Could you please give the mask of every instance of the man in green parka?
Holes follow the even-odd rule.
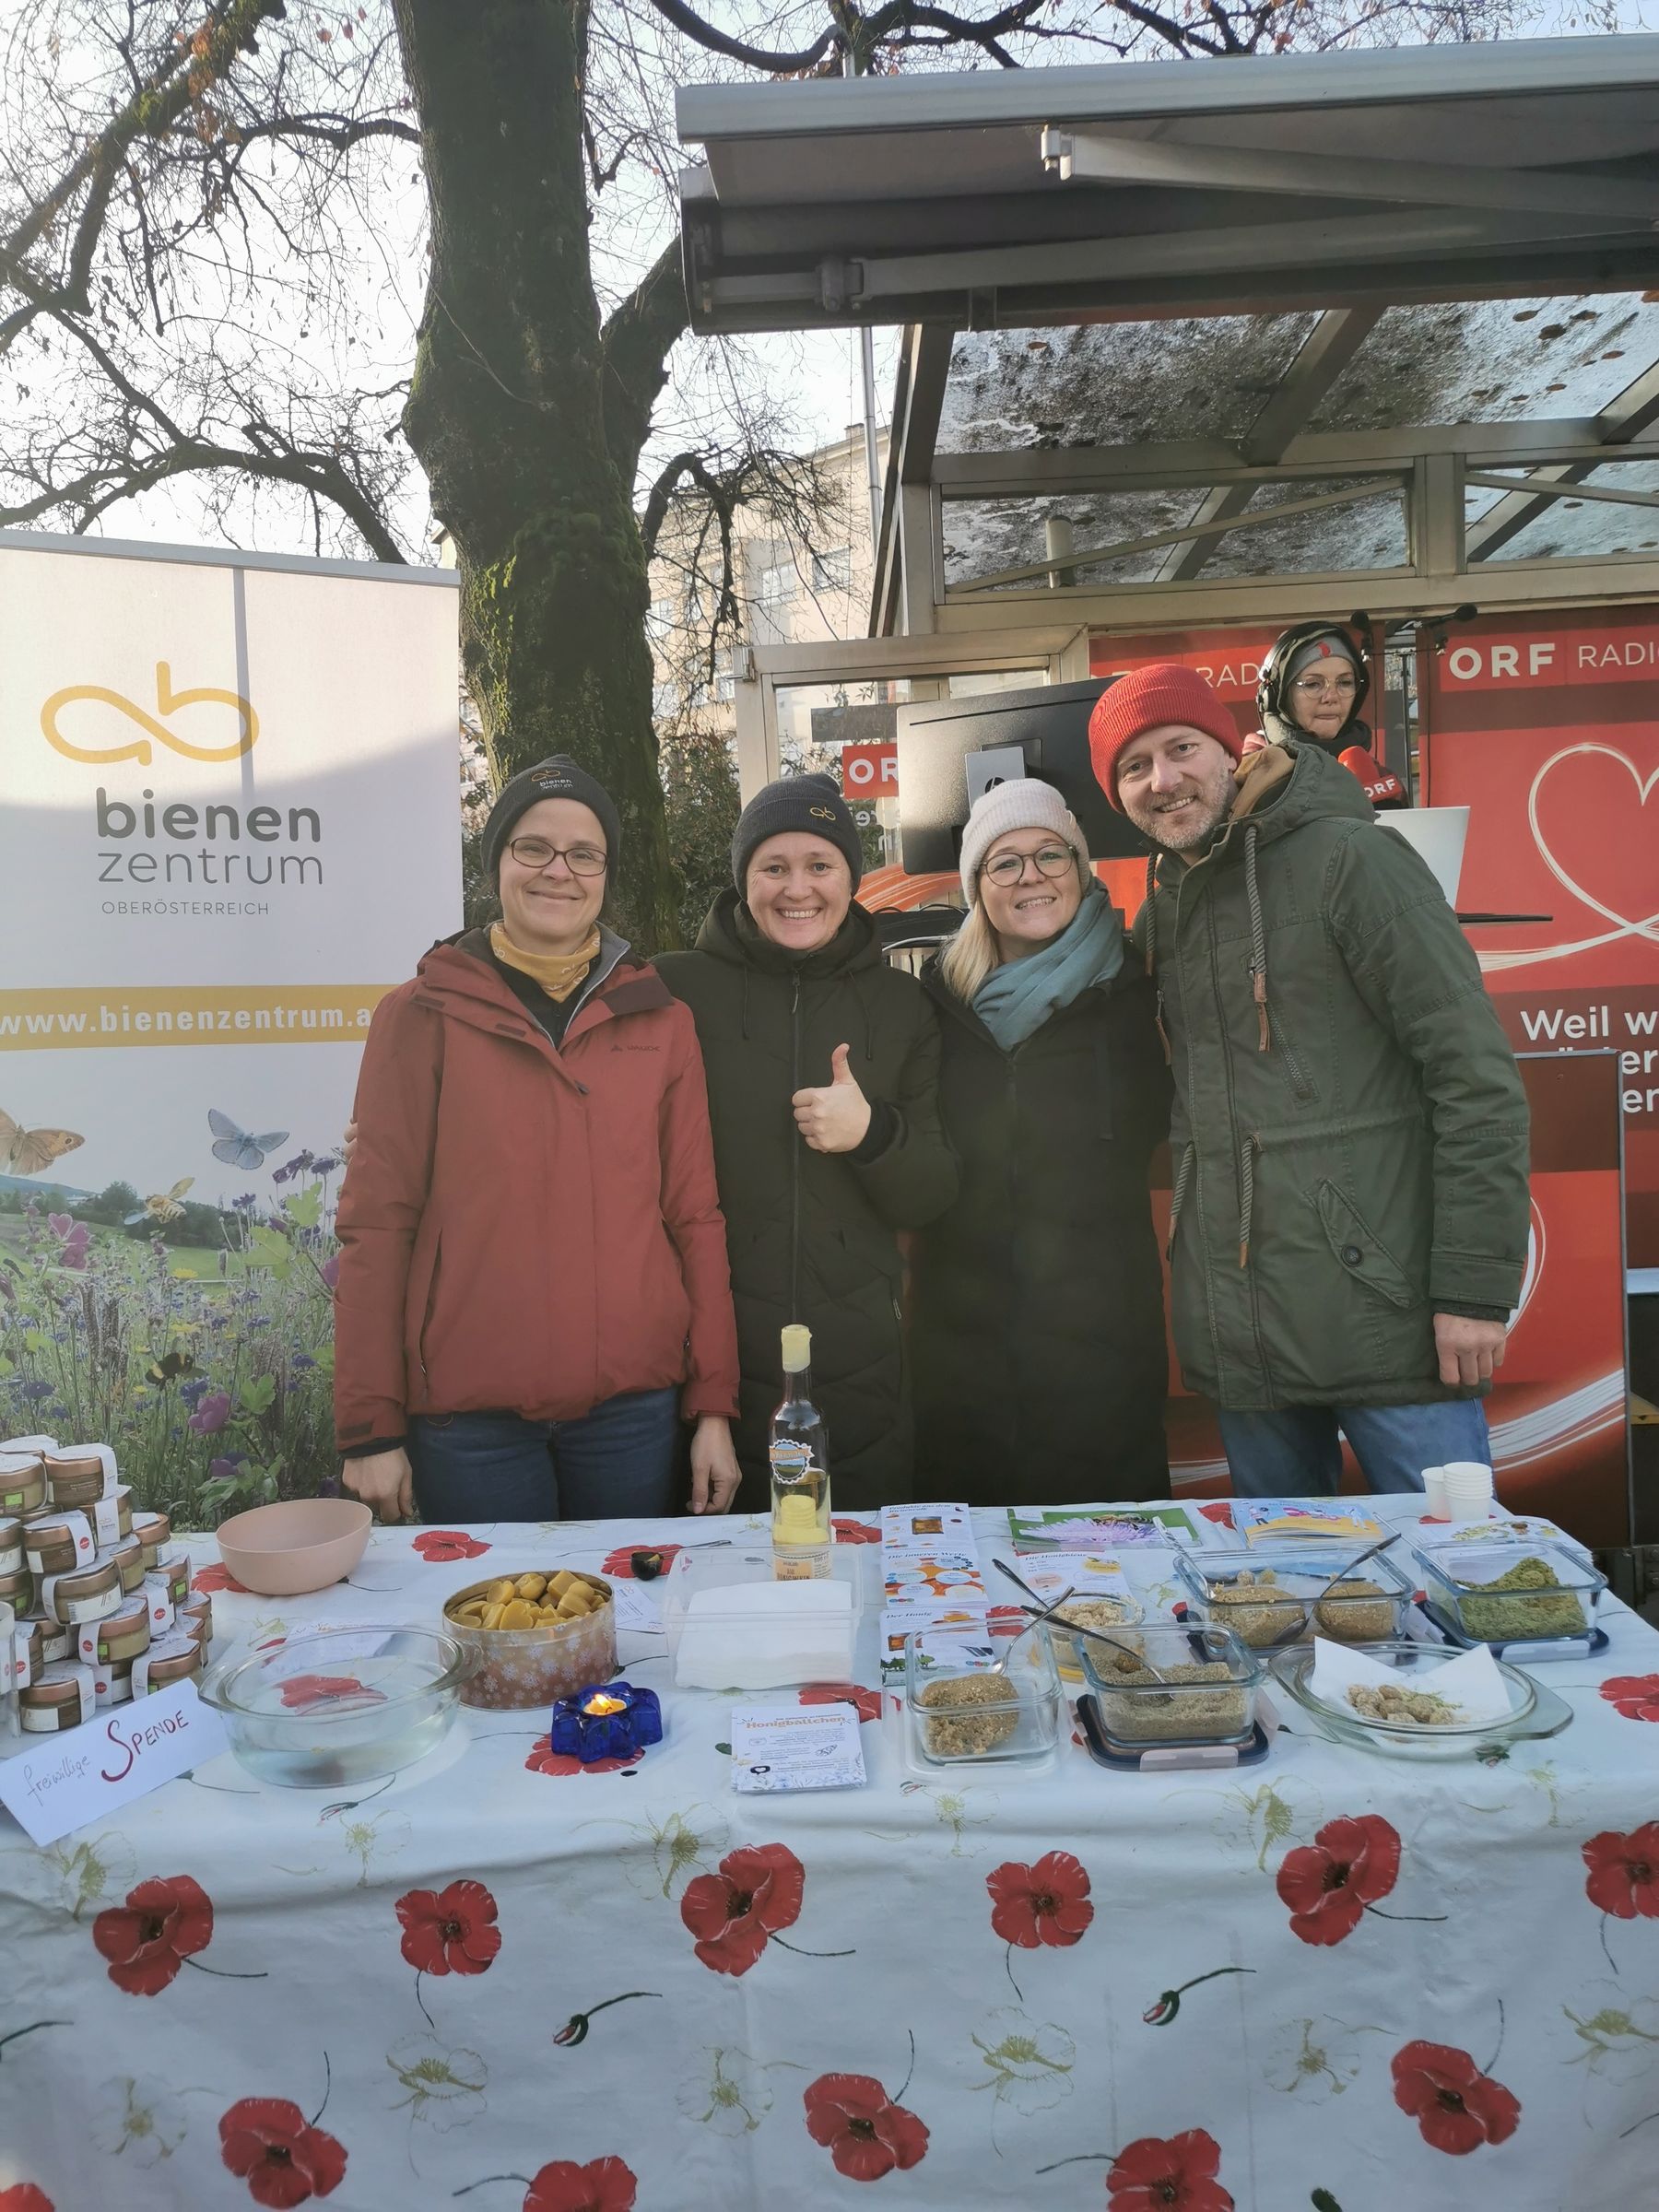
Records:
[[[1174,1337],[1187,1384],[1215,1399],[1236,1492],[1257,1497],[1335,1492],[1340,1474],[1340,1429],[1374,1490],[1418,1489],[1425,1467],[1491,1458],[1483,1407],[1520,1290],[1529,1230],[1528,1115],[1519,1073],[1467,942],[1426,865],[1373,811],[1351,771],[1312,747],[1274,746],[1247,759],[1228,707],[1196,671],[1166,663],[1137,670],[1103,692],[1090,719],[1091,757],[1106,795],[1158,844],[1135,937],[1156,983],[1176,1083],[1171,1236]]]

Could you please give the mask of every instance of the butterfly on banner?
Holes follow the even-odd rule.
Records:
[[[185,1176],[175,1182],[168,1193],[150,1194],[137,1209],[124,1217],[124,1225],[129,1227],[144,1221],[165,1223],[181,1218],[184,1210],[182,1200],[194,1182],[194,1177]]]
[[[37,1175],[65,1154],[83,1145],[83,1135],[65,1129],[49,1127],[27,1129],[21,1126],[5,1111],[0,1109],[0,1170],[13,1170],[25,1176]]]
[[[263,1165],[267,1153],[287,1140],[288,1131],[277,1131],[253,1136],[247,1134],[229,1116],[216,1109],[208,1109],[207,1119],[216,1140],[211,1147],[215,1158],[240,1170],[252,1171]]]

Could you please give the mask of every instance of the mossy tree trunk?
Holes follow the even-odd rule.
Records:
[[[568,753],[605,782],[620,811],[624,841],[612,903],[624,928],[647,950],[676,942],[677,900],[667,843],[652,712],[653,665],[645,631],[648,571],[631,501],[635,472],[670,347],[686,323],[677,254],[668,253],[634,296],[603,324],[591,280],[582,100],[587,8],[571,0],[394,0],[396,24],[421,131],[432,229],[428,289],[405,429],[430,482],[434,512],[453,535],[462,582],[462,659],[498,779],[556,751]]]

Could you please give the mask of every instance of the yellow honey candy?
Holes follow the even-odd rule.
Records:
[[[501,1602],[492,1602],[486,1606],[482,1616],[481,1626],[488,1630],[498,1629],[501,1623],[501,1618],[506,1606]]]
[[[511,1602],[517,1594],[515,1584],[511,1578],[503,1578],[492,1583],[488,1593],[488,1603],[500,1605]]]
[[[535,1611],[532,1605],[524,1598],[516,1598],[502,1607],[499,1627],[505,1630],[515,1630],[532,1628],[536,1624]]]
[[[562,1599],[570,1589],[577,1583],[578,1578],[568,1571],[559,1571],[547,1583],[545,1594],[555,1602]]]
[[[547,1588],[547,1576],[537,1572],[519,1575],[516,1584],[516,1594],[519,1598],[532,1601],[541,1599]]]

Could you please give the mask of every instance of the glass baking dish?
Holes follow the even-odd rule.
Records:
[[[1491,1545],[1460,1544],[1453,1549],[1418,1549],[1414,1555],[1428,1605],[1446,1630],[1462,1642],[1515,1646],[1586,1641],[1596,1630],[1595,1609],[1607,1580],[1567,1547],[1546,1542],[1523,1545],[1500,1541]],[[1509,1588],[1491,1586],[1508,1580]]]
[[[463,1684],[476,1662],[455,1637],[427,1628],[351,1624],[294,1631],[277,1645],[227,1659],[198,1684],[200,1697],[224,1716],[232,1753],[246,1769],[263,1781],[288,1787],[334,1787],[395,1773],[438,1747],[453,1724]]]
[[[1134,1753],[1195,1745],[1243,1745],[1251,1740],[1257,1724],[1257,1695],[1265,1672],[1263,1662],[1229,1630],[1209,1624],[1186,1627],[1169,1621],[1148,1621],[1123,1632],[1121,1653],[1093,1638],[1078,1638],[1086,1678],[1108,1747]]]
[[[1046,1760],[1058,1741],[1064,1700],[1047,1625],[1038,1625],[1011,1641],[1005,1667],[993,1663],[975,1665],[928,1664],[922,1648],[929,1640],[917,1634],[906,1637],[903,1720],[910,1758],[924,1770],[972,1765],[1015,1766]]]
[[[1246,1646],[1265,1650],[1305,1640],[1313,1630],[1309,1609],[1324,1584],[1367,1547],[1302,1538],[1294,1545],[1182,1553],[1175,1569],[1199,1618],[1231,1630]],[[1415,1593],[1412,1582],[1382,1553],[1361,1562],[1353,1579],[1371,1589],[1343,1594],[1339,1586],[1318,1600],[1317,1632],[1343,1643],[1364,1643],[1404,1637]]]
[[[1391,1756],[1426,1760],[1475,1757],[1483,1747],[1518,1739],[1547,1737],[1562,1731],[1573,1719],[1571,1708],[1549,1689],[1502,1659],[1494,1659],[1509,1701],[1506,1713],[1480,1723],[1426,1724],[1390,1720],[1363,1715],[1346,1701],[1339,1705],[1315,1692],[1312,1682],[1315,1655],[1311,1646],[1291,1647],[1270,1662],[1272,1678],[1333,1742]],[[1438,1670],[1465,1654],[1459,1648],[1407,1641],[1367,1647],[1366,1656],[1394,1669],[1407,1687],[1432,1691]]]

